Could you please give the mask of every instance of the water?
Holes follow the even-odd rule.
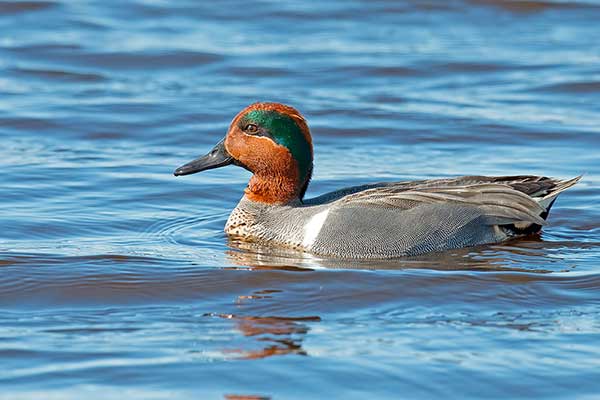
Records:
[[[600,394],[600,51],[600,3],[589,1],[340,1],[299,2],[27,1],[2,0],[0,12],[0,399],[129,399],[246,398],[293,399],[320,398],[598,398]],[[232,167],[174,179],[172,169],[210,149],[224,134],[231,119],[241,108],[257,100],[281,101],[298,107],[307,117],[315,138],[316,168],[309,196],[360,183],[477,174],[537,174],[568,178],[584,173],[583,181],[559,197],[542,237],[389,262],[339,262],[292,256],[229,242],[221,230],[249,178],[247,171]]]

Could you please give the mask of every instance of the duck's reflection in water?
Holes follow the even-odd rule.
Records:
[[[227,394],[223,397],[227,400],[269,400],[272,398],[267,396],[253,395],[243,395],[231,394]]]
[[[302,341],[310,329],[307,323],[312,322],[320,322],[321,318],[317,316],[295,317],[288,317],[266,316],[262,317],[254,316],[243,316],[231,314],[209,314],[212,316],[234,320],[237,328],[244,336],[254,338],[257,342],[262,344],[262,348],[253,350],[235,349],[229,349],[225,352],[232,353],[239,355],[235,358],[251,360],[289,354],[304,355],[308,354],[302,347]]]
[[[570,268],[563,261],[559,250],[564,250],[564,243],[545,242],[538,235],[506,242],[501,244],[487,245],[416,256],[391,259],[358,260],[322,258],[305,253],[281,248],[268,247],[257,243],[248,242],[238,239],[229,239],[230,250],[226,253],[229,260],[243,269],[271,269],[295,271],[308,271],[318,269],[349,269],[380,270],[425,269],[448,271],[504,271],[538,273],[560,272]],[[522,268],[523,264],[530,268]]]
[[[503,272],[495,275],[497,281],[521,283],[523,279],[537,280],[541,275],[552,272],[560,272],[569,269],[560,255],[565,248],[565,242],[542,241],[538,236],[496,245],[482,246],[414,257],[386,260],[357,260],[325,259],[299,252],[262,246],[258,244],[235,240],[230,240],[231,249],[226,253],[233,269],[294,271],[312,274],[317,270],[334,269],[411,269],[451,271],[462,271]],[[243,347],[225,351],[243,359],[257,359],[288,354],[309,355],[302,345],[312,323],[321,321],[319,316],[252,316],[232,314],[212,314],[215,316],[234,320],[237,329],[246,338],[253,338],[260,345],[258,349]],[[275,296],[279,289],[257,291],[237,298],[235,303],[241,306],[250,302],[268,299]],[[425,273],[424,277],[415,278],[436,281],[440,274],[434,274],[430,276]],[[458,280],[467,280],[467,284],[475,284],[463,274],[456,274]],[[504,272],[518,272],[518,274],[505,274]],[[489,281],[481,281],[483,285],[488,285]],[[426,289],[422,295],[430,296]],[[569,243],[568,247],[578,245]]]

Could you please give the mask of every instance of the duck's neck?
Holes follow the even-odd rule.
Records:
[[[282,175],[264,176],[255,173],[250,180],[245,192],[246,197],[252,201],[269,204],[287,204],[300,201],[301,191],[302,185],[299,185],[297,176],[286,176]]]

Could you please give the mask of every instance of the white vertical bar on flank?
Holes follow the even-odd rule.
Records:
[[[304,248],[309,248],[314,242],[318,236],[327,218],[329,212],[329,208],[312,216],[308,223],[304,227],[304,236],[302,244]]]

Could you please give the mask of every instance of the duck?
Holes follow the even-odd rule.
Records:
[[[303,198],[313,174],[313,149],[312,138],[306,119],[294,107],[274,102],[257,102],[246,107],[234,117],[224,138],[206,154],[177,168],[173,175],[182,176],[234,164],[249,171],[252,175],[241,199],[227,220],[224,230],[229,237],[268,246],[283,247],[316,256],[347,259],[385,259],[417,255],[466,247],[497,243],[510,239],[539,233],[558,195],[578,182],[581,176],[565,180],[533,175],[505,176],[463,176],[451,178],[377,183],[344,188],[309,199]]]

